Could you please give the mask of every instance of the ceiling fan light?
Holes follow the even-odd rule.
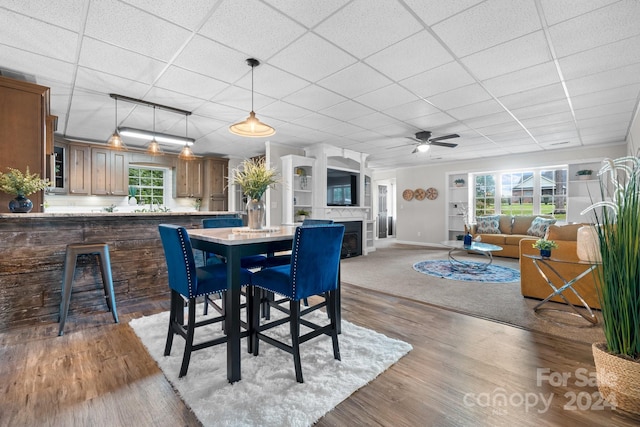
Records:
[[[430,147],[429,146],[429,145],[425,143],[422,143],[418,145],[417,148],[418,151],[423,153],[428,151]]]

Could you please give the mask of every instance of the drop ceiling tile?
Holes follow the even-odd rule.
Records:
[[[71,102],[65,135],[88,140],[97,140],[106,141],[113,132],[114,122],[114,104],[111,98],[102,94],[93,93],[76,89],[73,98]]]
[[[488,0],[432,26],[433,29],[459,58],[541,29],[540,23],[534,1],[530,0],[520,1],[515,7],[511,0]]]
[[[588,50],[562,58],[559,61],[563,75],[566,80],[574,79],[640,62],[640,36],[636,36],[596,48]]]
[[[496,113],[505,111],[504,109],[499,103],[492,99],[459,107],[450,109],[446,112],[458,120],[465,120],[474,117]]]
[[[419,100],[419,98],[399,85],[397,84],[392,84],[357,97],[355,100],[376,110],[384,110],[403,104],[405,104]]]
[[[471,118],[464,121],[464,124],[468,126],[473,129],[477,129],[498,124],[504,123],[508,123],[514,121],[513,117],[509,113],[505,112],[500,112],[498,113],[490,114],[483,116]]]
[[[444,125],[455,122],[457,121],[446,113],[439,112],[431,115],[419,117],[412,119],[407,120],[406,122],[413,125],[419,129],[428,130]]]
[[[0,68],[9,69],[17,72],[29,74],[37,76],[36,81],[39,85],[42,80],[39,76],[46,75],[47,80],[51,80],[67,84],[71,83],[74,67],[72,64],[12,47],[0,44]]]
[[[578,125],[581,126],[581,129],[588,129],[592,127],[603,127],[609,125],[621,125],[616,128],[611,128],[617,130],[621,129],[626,124],[630,122],[632,114],[632,111],[622,113],[612,114],[595,118],[591,118],[582,120],[578,120]]]
[[[421,129],[407,123],[403,122],[394,123],[374,128],[375,132],[379,133],[384,136],[391,137],[399,137],[412,136]]]
[[[217,8],[211,17],[202,27],[200,33],[222,44],[226,45],[260,59],[267,59],[299,37],[305,32],[305,28],[272,8],[260,2],[245,2],[225,1]]]
[[[575,110],[576,120],[585,120],[613,114],[632,112],[637,104],[635,98],[618,102],[599,105],[593,107],[578,109]]]
[[[12,47],[66,62],[76,62],[75,52],[78,41],[78,34],[75,32],[22,15],[8,11],[2,11],[2,25],[0,25],[0,39],[4,45],[12,46]]]
[[[253,70],[254,88],[255,91],[276,99],[281,99],[309,85],[309,82],[272,66],[266,64],[262,64]],[[251,75],[250,71],[234,84],[244,88],[251,90]],[[247,70],[252,70],[248,65]]]
[[[408,6],[428,25],[432,25],[472,7],[481,2],[481,0],[459,0],[443,2],[439,0],[405,0]]]
[[[434,106],[429,102],[423,99],[419,99],[408,103],[384,110],[384,114],[388,115],[396,119],[403,121],[408,119],[412,119],[417,117],[429,115],[441,112],[438,108]]]
[[[135,98],[140,98],[149,90],[150,86],[136,81],[89,69],[82,67],[78,67],[75,82],[75,87],[88,91],[105,94],[114,93]]]
[[[375,144],[379,145],[384,144],[388,142],[388,138],[386,138],[376,132],[369,130],[365,129],[352,134],[348,135],[349,139],[371,145]]]
[[[356,62],[355,58],[313,33],[307,33],[268,60],[269,64],[280,68],[309,81],[316,82]]]
[[[566,112],[534,117],[526,119],[522,119],[521,121],[527,129],[539,127],[544,126],[552,126],[558,123],[569,123],[573,124],[573,115],[568,111]]]
[[[349,100],[342,103],[334,105],[325,109],[321,110],[322,114],[344,121],[350,121],[355,118],[369,115],[375,111],[354,101]]]
[[[166,64],[148,57],[141,55],[89,38],[84,37],[78,63],[87,68],[107,73],[143,83],[151,83],[160,75]]]
[[[326,89],[316,85],[310,85],[284,98],[283,100],[292,104],[317,112],[342,102],[346,101],[346,98]]]
[[[485,136],[491,137],[493,135],[509,132],[512,132],[522,130],[522,126],[515,121],[511,121],[507,122],[501,123],[480,127],[475,127],[475,130]]]
[[[593,0],[589,1],[579,0],[564,0],[560,2],[553,0],[541,0],[541,3],[547,23],[549,26],[578,16],[608,5],[617,1],[618,0]]]
[[[196,36],[186,45],[174,62],[173,64],[225,82],[233,83],[250,71],[250,67],[246,63],[247,55],[233,50],[220,44],[200,36]]]
[[[536,117],[545,116],[551,114],[557,114],[570,113],[571,111],[568,102],[563,99],[562,100],[552,101],[512,110],[512,113],[520,120],[524,120]]]
[[[590,93],[578,96],[572,96],[572,104],[575,109],[580,109],[592,107],[630,99],[635,100],[640,96],[640,83],[639,83],[618,87],[611,89]]]
[[[588,93],[607,90],[622,86],[630,85],[639,82],[640,70],[640,63],[591,75],[581,78],[566,81],[567,88],[571,97],[582,95]]]
[[[324,0],[320,2],[299,2],[287,0],[266,0],[266,2],[290,17],[309,28],[313,27],[349,2],[345,0]]]
[[[452,61],[453,57],[449,53],[428,31],[422,31],[397,43],[365,59],[366,64],[367,63],[395,81],[399,81],[412,76]]]
[[[281,101],[277,101],[268,105],[263,108],[261,108],[260,113],[266,117],[273,117],[277,118],[279,117],[286,118],[286,121],[292,121],[310,114],[313,112],[286,102]]]
[[[116,0],[104,0],[97,2],[92,2],[90,6],[84,34],[114,45],[157,59],[165,61],[170,60],[178,49],[187,41],[191,34],[189,31],[128,5],[122,3]]]
[[[320,114],[316,113],[312,113],[312,114],[305,116],[293,121],[293,123],[298,125],[328,133],[331,133],[332,129],[342,125],[342,121]]]
[[[68,29],[72,31],[78,32],[82,23],[84,9],[86,2],[83,0],[63,0],[65,1],[47,2],[19,1],[4,1],[2,7],[33,18]]]
[[[228,86],[228,84],[201,74],[175,66],[170,66],[154,84],[158,87],[186,94],[198,98],[207,100],[213,97]]]
[[[393,125],[397,123],[397,120],[385,114],[376,112],[369,115],[352,119],[350,122],[355,125],[359,126],[366,129],[374,129],[385,126]]]
[[[148,12],[161,18],[191,30],[195,30],[209,13],[216,7],[214,3],[209,0],[190,0],[187,7],[181,2],[149,0],[121,0],[126,3]]]
[[[537,88],[560,82],[560,80],[553,62],[546,63],[513,72],[509,74],[489,79],[483,82],[489,92],[498,97]]]
[[[434,69],[427,71],[401,81],[400,84],[420,97],[428,97],[460,87],[468,85],[476,82],[462,66],[455,62],[451,62]]]
[[[228,106],[213,102],[207,102],[193,110],[193,114],[201,117],[217,119],[227,122],[229,125],[238,121],[240,117],[248,115],[248,111],[237,108]]]
[[[578,144],[580,140],[576,131],[574,130],[570,131],[558,132],[554,131],[547,134],[543,129],[533,129],[532,133],[541,144],[553,145],[557,147],[562,146],[563,148],[571,145],[572,144]],[[568,144],[560,144],[564,142],[568,142]]]
[[[550,85],[535,88],[499,97],[499,101],[509,109],[515,109],[547,102],[564,99],[567,98],[561,83],[555,83]]]
[[[550,36],[557,54],[559,58],[630,37],[640,34],[640,28],[637,24],[640,20],[640,2],[621,1],[574,18],[549,27]]]
[[[370,67],[362,63],[357,63],[328,77],[318,82],[319,85],[349,98],[354,98],[373,91],[382,87],[391,84],[390,80]]]
[[[488,100],[492,97],[485,91],[483,87],[478,84],[472,84],[460,88],[454,89],[450,91],[429,97],[428,100],[439,109],[446,110],[480,102]]]
[[[158,87],[152,87],[147,93],[144,98],[144,100],[178,109],[185,110],[190,112],[197,108],[205,102],[201,99],[192,96]]]
[[[383,49],[392,44],[405,38],[423,28],[410,13],[397,2],[360,0],[354,0],[337,13],[333,15],[316,27],[316,33],[324,37],[359,58],[363,58]]]
[[[193,114],[189,118],[189,137],[196,139],[202,138],[203,137],[222,128],[227,129],[229,125],[229,123],[225,121],[212,119],[209,117],[205,117]]]
[[[543,31],[537,31],[462,58],[461,62],[468,67],[471,73],[479,80],[484,80],[511,72],[547,62],[552,60]]]
[[[254,92],[252,101],[252,91],[234,86],[230,86],[217,94],[214,100],[217,103],[233,107],[245,111],[248,116],[253,104],[253,109],[259,117],[261,108],[262,108],[276,101],[274,99]]]

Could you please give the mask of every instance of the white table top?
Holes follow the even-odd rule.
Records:
[[[276,227],[270,227],[264,230],[250,230],[245,227],[216,228],[196,229],[188,229],[189,238],[226,245],[237,245],[266,242],[271,242],[281,240],[289,240],[294,236],[296,227],[294,226],[278,226]]]

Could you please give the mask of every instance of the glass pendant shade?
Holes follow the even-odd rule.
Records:
[[[118,123],[117,114],[118,110],[117,105],[117,98],[115,98],[115,128],[114,132],[107,142],[107,146],[111,149],[121,151],[126,150],[126,147],[119,133],[118,128]]]
[[[229,127],[229,131],[234,134],[245,137],[267,137],[275,134],[275,129],[267,124],[261,122],[255,117],[255,113],[253,110],[254,104],[253,69],[261,63],[257,59],[251,58],[247,58],[247,63],[251,68],[251,109],[249,117],[245,120],[234,124]]]
[[[163,155],[164,153],[158,142],[154,139],[149,143],[149,144],[147,148],[146,153],[153,156]]]
[[[191,149],[188,145],[185,145],[178,157],[179,159],[184,160],[190,161],[195,159],[195,157],[192,150]]]

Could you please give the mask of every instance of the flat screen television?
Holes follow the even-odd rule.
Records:
[[[327,206],[359,206],[358,201],[358,195],[359,173],[349,171],[327,168]]]

